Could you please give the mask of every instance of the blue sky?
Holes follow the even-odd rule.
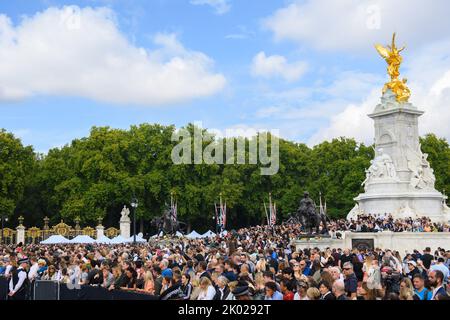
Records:
[[[372,47],[374,43],[387,44],[393,32],[398,31],[398,41],[407,44],[403,74],[409,78],[413,93],[412,101],[427,112],[421,124],[421,133],[434,132],[449,139],[450,40],[447,31],[450,25],[446,16],[449,6],[446,1],[436,0],[425,6],[420,0],[399,0],[393,5],[384,0],[359,1],[353,0],[332,1],[180,0],[124,1],[104,0],[60,1],[0,0],[0,57],[5,57],[0,64],[0,126],[14,133],[40,152],[69,143],[72,139],[87,136],[92,125],[124,128],[144,122],[183,125],[201,120],[204,127],[223,130],[233,128],[279,129],[283,137],[312,144],[344,134],[369,143],[373,135],[371,120],[366,117],[378,102],[381,88],[386,79],[385,64]]]

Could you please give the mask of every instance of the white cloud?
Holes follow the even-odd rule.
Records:
[[[450,140],[450,55],[450,41],[442,41],[427,46],[423,49],[413,53],[405,66],[405,72],[409,77],[412,94],[410,101],[426,113],[419,120],[419,130],[421,135],[432,133]],[[330,118],[329,124],[317,131],[310,140],[310,145],[326,140],[341,136],[353,137],[367,143],[372,143],[374,134],[373,121],[366,115],[374,111],[375,106],[380,102],[382,86],[374,85],[370,93],[359,103],[349,103],[341,112],[333,113]]]
[[[308,66],[306,62],[300,61],[292,63],[288,63],[286,57],[278,55],[266,56],[265,52],[259,52],[253,59],[251,70],[253,76],[258,77],[268,78],[277,77],[281,77],[287,81],[291,82],[298,80],[306,73]]]
[[[221,15],[222,15],[230,11],[231,7],[231,6],[228,0],[191,0],[190,3],[194,5],[208,5],[214,8],[216,14]]]
[[[256,118],[268,118],[284,120],[296,120],[328,118],[330,115],[338,113],[344,110],[349,103],[358,103],[369,95],[372,91],[374,87],[381,87],[384,82],[382,77],[378,77],[372,74],[352,71],[347,71],[338,73],[333,80],[326,84],[322,84],[314,83],[310,86],[299,87],[285,91],[275,92],[270,92],[262,98],[272,104],[270,106],[258,110],[256,114]]]
[[[74,6],[61,8],[50,8],[33,16],[24,18],[16,27],[6,15],[0,15],[0,100],[22,99],[35,95],[55,95],[78,96],[105,102],[124,104],[155,105],[175,103],[212,95],[222,90],[226,83],[225,76],[211,72],[213,61],[202,53],[186,49],[174,35],[158,34],[154,40],[157,49],[151,51],[132,45],[118,28],[114,13],[106,8],[80,8]]]
[[[450,21],[448,14],[449,9],[447,0],[436,0],[432,1],[414,0],[341,0],[337,1],[321,0],[308,0],[304,1],[294,1],[290,4],[278,10],[271,16],[264,20],[263,25],[273,32],[276,40],[291,40],[302,46],[308,45],[321,50],[365,51],[372,50],[372,43],[385,42],[391,37],[393,32],[398,32],[400,42],[404,42],[411,46],[420,45],[427,42],[437,40],[443,37],[449,37]]]

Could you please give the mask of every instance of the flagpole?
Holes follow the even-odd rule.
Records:
[[[264,205],[265,213],[268,225],[270,228],[270,222],[269,217],[267,212],[267,208],[265,202],[266,201],[263,201]]]

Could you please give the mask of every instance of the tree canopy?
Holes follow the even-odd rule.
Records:
[[[341,138],[324,142],[311,148],[304,144],[280,139],[279,144],[280,167],[277,174],[269,176],[261,175],[261,164],[248,164],[249,146],[255,138],[238,138],[232,141],[228,138],[213,137],[214,144],[213,156],[219,156],[219,151],[229,143],[245,142],[246,164],[208,164],[204,161],[199,164],[174,164],[171,157],[172,151],[179,142],[171,140],[176,127],[153,124],[142,124],[126,130],[103,127],[93,127],[88,137],[77,139],[61,148],[52,149],[45,155],[35,153],[31,147],[25,146],[10,133],[0,130],[0,210],[5,214],[24,217],[26,226],[42,226],[42,217],[47,216],[56,224],[61,218],[70,223],[78,216],[84,225],[95,225],[100,218],[104,225],[118,227],[121,208],[125,205],[129,206],[133,195],[140,201],[136,214],[140,221],[141,230],[147,232],[151,218],[160,216],[173,193],[177,201],[179,217],[195,229],[205,230],[213,228],[214,204],[218,202],[220,193],[227,203],[228,213],[228,228],[232,228],[261,223],[265,218],[263,201],[267,202],[269,191],[277,204],[280,219],[295,211],[304,191],[308,190],[317,203],[320,195],[326,200],[329,215],[333,217],[345,217],[354,205],[353,198],[363,191],[361,184],[365,177],[365,172],[374,156],[373,147],[358,143],[353,139]],[[450,148],[448,142],[433,135],[427,135],[421,139],[423,151],[429,154],[429,159],[437,177],[436,187],[440,190],[450,190]],[[191,132],[196,128],[190,124],[183,128]],[[210,136],[209,131],[202,129],[203,136]],[[203,141],[203,149],[211,144],[207,141]]]

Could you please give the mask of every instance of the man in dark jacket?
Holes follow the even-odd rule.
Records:
[[[349,298],[352,299],[356,298],[357,289],[358,285],[358,281],[353,269],[353,266],[351,262],[345,262],[343,266],[345,290]]]
[[[341,280],[336,280],[333,284],[332,291],[336,298],[336,300],[349,300],[346,294],[345,285],[343,281]]]
[[[443,285],[444,280],[444,276],[442,272],[438,270],[434,270],[429,272],[429,282],[433,290],[432,300],[438,300],[440,296],[441,297],[447,297],[447,293],[446,290]]]
[[[219,276],[217,280],[216,281],[216,285],[215,287],[216,291],[216,295],[215,295],[213,300],[227,300],[230,294],[230,290],[228,286],[228,280],[227,278],[223,276]]]

